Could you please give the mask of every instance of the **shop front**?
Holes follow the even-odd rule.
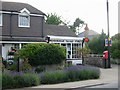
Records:
[[[83,38],[77,37],[73,37],[61,36],[57,36],[47,35],[48,38],[49,36],[49,43],[60,44],[58,45],[62,46],[66,48],[66,58],[67,62],[71,62],[73,65],[82,64],[82,57],[79,57],[78,53],[77,49],[78,51],[78,48],[82,48],[82,42]]]

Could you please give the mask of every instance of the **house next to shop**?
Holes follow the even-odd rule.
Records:
[[[47,15],[41,11],[30,5],[25,3],[11,2],[4,2],[0,1],[1,5],[2,3],[2,7],[0,10],[0,32],[2,32],[2,34],[0,34],[1,39],[0,41],[2,44],[0,47],[1,52],[3,59],[6,59],[7,61],[8,52],[13,48],[16,50],[21,49],[24,44],[31,43],[46,43],[45,38],[46,37],[50,37],[50,43],[54,43],[59,44],[65,47],[66,47],[67,53],[66,52],[66,57],[68,61],[71,60],[74,64],[77,62],[81,63],[81,58],[80,60],[77,56],[77,48],[81,48],[82,40],[84,38],[77,37],[74,32],[71,31],[67,26],[61,25],[51,25],[45,24],[44,17]]]

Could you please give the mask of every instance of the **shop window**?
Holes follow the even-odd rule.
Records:
[[[81,44],[72,44],[72,57],[73,59],[77,58],[81,58],[78,56],[78,50],[77,52],[78,48],[81,48]]]

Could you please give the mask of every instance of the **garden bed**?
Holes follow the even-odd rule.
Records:
[[[38,73],[40,74],[35,73],[31,73],[15,72],[3,73],[2,78],[2,88],[4,89],[17,88],[28,87],[35,86],[43,84],[55,84],[59,83],[68,82],[78,81],[92,79],[98,79],[100,76],[100,72],[99,68],[95,67],[88,66],[78,65],[76,66],[66,67],[65,69],[61,70],[46,72]]]

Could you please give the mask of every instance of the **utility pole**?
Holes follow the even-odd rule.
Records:
[[[110,41],[109,28],[109,4],[108,0],[107,1],[106,5],[107,3],[107,21],[108,33],[108,68],[111,68],[110,57]]]

